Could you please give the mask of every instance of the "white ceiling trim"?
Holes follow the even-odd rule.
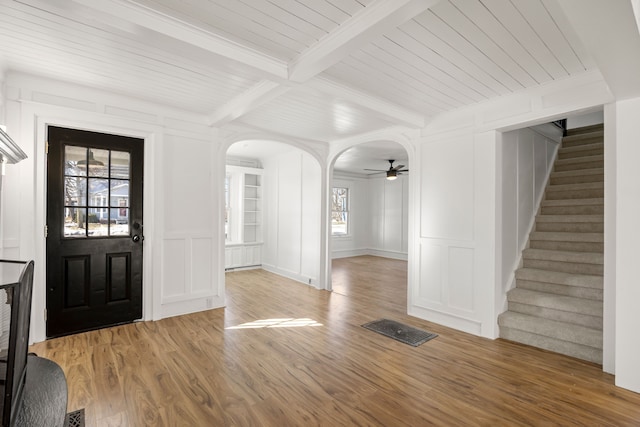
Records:
[[[210,126],[220,127],[262,105],[269,102],[282,95],[291,89],[292,87],[268,80],[262,80],[218,109],[209,118]]]
[[[136,3],[130,0],[72,0],[77,3],[117,17],[132,23],[139,25],[204,49],[214,53],[250,66],[279,78],[287,79],[288,74],[287,63],[279,60],[250,48],[222,37],[216,34],[185,22],[174,17]]]
[[[322,77],[316,77],[308,82],[303,88],[308,88],[317,90],[321,92],[345,99],[359,105],[384,115],[388,117],[400,125],[404,125],[415,128],[421,128],[425,126],[425,117],[420,114],[392,103],[342,84],[330,79]]]
[[[440,0],[376,0],[343,23],[336,29],[307,49],[289,64],[289,79],[298,82],[304,82],[340,61],[354,51],[369,43],[372,38],[400,25],[420,14],[438,2]]]

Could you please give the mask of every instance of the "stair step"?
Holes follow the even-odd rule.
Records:
[[[555,161],[554,167],[554,171],[557,172],[586,169],[602,168],[604,163],[604,155],[595,155],[593,156],[587,156],[575,158],[563,159],[559,159]]]
[[[517,279],[516,282],[516,287],[519,289],[525,289],[535,291],[544,292],[550,294],[569,296],[579,298],[603,301],[603,290],[599,289],[576,286],[565,285],[553,283],[548,283],[529,280]]]
[[[570,206],[564,205],[566,206],[541,206],[541,214],[558,215],[591,215],[604,214],[604,205],[574,205]],[[567,200],[565,199],[556,199],[559,200]]]
[[[543,200],[541,206],[576,206],[599,205],[604,205],[604,198],[590,198],[586,199],[569,199],[547,200]]]
[[[545,200],[572,199],[604,198],[604,182],[588,182],[586,183],[577,183],[553,185],[548,186],[545,195]]]
[[[563,232],[604,232],[604,222],[596,223],[591,223],[587,222],[583,223],[559,222],[537,222],[535,228],[536,226],[536,231]]]
[[[574,242],[604,242],[604,237],[603,233],[582,233],[560,232],[545,232],[535,231],[530,234],[530,240],[544,240],[551,241]]]
[[[577,344],[554,338],[542,336],[529,332],[507,327],[500,327],[500,337],[504,339],[550,351],[598,364],[602,365],[602,349]]]
[[[554,251],[591,252],[604,253],[604,235],[601,233],[576,233],[552,231],[533,231],[529,236],[529,247],[532,249],[542,249]]]
[[[535,228],[536,231],[556,232],[577,232],[600,233],[604,232],[604,215],[578,214],[574,214],[554,215],[542,213],[536,217]]]
[[[604,128],[604,124],[600,124],[590,125],[577,128],[567,129],[566,133],[566,137],[570,136],[581,135],[597,132],[603,132]]]
[[[593,168],[591,169],[584,169],[560,171],[553,172],[550,176],[550,185],[565,184],[587,182],[604,182],[604,168]]]
[[[521,268],[515,271],[515,276],[517,280],[524,280],[566,286],[586,288],[601,290],[603,289],[603,276],[583,274],[571,274],[562,272],[543,270],[531,268]]]
[[[558,151],[558,159],[563,159],[583,157],[587,156],[602,155],[604,154],[604,142],[596,142],[587,144],[577,145],[567,147],[565,146],[561,147]]]
[[[565,341],[602,350],[602,331],[574,324],[542,318],[525,314],[508,311],[499,316],[498,321],[499,325],[518,330],[529,332],[543,337],[547,337]]]
[[[587,252],[591,252],[604,253],[604,243],[590,242],[571,242],[536,240],[532,240],[530,243],[530,248],[537,249],[564,251]]]
[[[538,215],[536,219],[536,223],[552,222],[555,223],[563,222],[572,223],[604,223],[604,215]]]
[[[559,251],[542,249],[530,249],[523,250],[523,266],[527,268],[532,268],[578,274],[582,273],[596,275],[603,275],[603,253],[585,252]]]
[[[603,130],[597,131],[565,136],[562,140],[562,147],[571,147],[575,146],[586,145],[594,143],[603,142],[604,138],[604,132]]]
[[[554,319],[601,329],[602,327],[603,302],[590,299],[585,299],[567,296],[563,296],[532,290],[514,288],[508,292],[507,297],[509,304],[514,303],[521,305],[542,308],[561,312],[558,316],[565,317],[569,320]],[[594,326],[585,324],[579,321],[574,321],[570,314],[576,314],[598,318],[600,323],[596,322]],[[546,316],[539,316],[541,317],[550,318]]]

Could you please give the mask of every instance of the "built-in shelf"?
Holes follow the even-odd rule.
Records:
[[[231,239],[226,243],[225,254],[225,269],[260,267],[262,263],[262,236],[263,232],[262,203],[262,169],[231,166],[227,166],[227,173],[235,183],[232,188],[235,195],[231,197],[235,204],[235,210],[241,214],[233,217],[235,231],[231,235]]]

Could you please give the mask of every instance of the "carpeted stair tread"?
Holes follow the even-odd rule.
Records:
[[[553,222],[555,223],[562,222],[577,223],[575,222],[594,223],[604,223],[604,215],[546,215],[542,214],[544,215],[539,215],[536,219],[536,221],[543,222]]]
[[[591,288],[586,287],[565,285],[554,283],[550,283],[527,280],[517,279],[517,288],[543,292],[550,294],[569,296],[579,298],[603,301],[603,289]]]
[[[560,184],[552,185],[548,186],[547,191],[566,191],[589,190],[600,190],[604,188],[604,182],[588,182],[586,183],[580,183]]]
[[[604,242],[604,237],[603,233],[588,233],[566,232],[543,232],[535,231],[530,234],[530,240],[545,240],[569,242]]]
[[[536,334],[507,327],[500,327],[500,337],[504,339],[539,348],[598,364],[602,364],[602,349],[582,345]]]
[[[603,124],[597,124],[579,128],[569,129],[567,131],[567,135],[562,140],[569,140],[569,141],[577,139],[580,137],[591,136],[589,137],[595,136],[604,137],[604,128]]]
[[[600,197],[600,198],[574,199],[566,199],[546,200],[542,201],[541,206],[545,207],[548,206],[583,206],[600,205],[604,205],[604,198]]]
[[[602,349],[602,331],[574,324],[542,318],[525,314],[508,311],[499,316],[498,322],[500,326],[504,326],[510,328],[528,332],[538,335],[565,341],[598,349]]]
[[[600,253],[561,251],[548,250],[542,249],[529,249],[531,248],[523,250],[523,259],[541,260],[545,260],[557,262],[575,263],[594,264],[602,265],[604,262],[604,256]]]
[[[550,174],[551,178],[564,177],[576,176],[593,175],[604,175],[604,167],[595,167],[597,168],[583,169],[574,170],[560,171],[555,171]]]
[[[515,271],[515,279],[556,284],[567,286],[583,287],[597,289],[603,289],[603,277],[598,275],[578,274],[573,274],[561,272],[544,270],[529,268],[521,268]]]
[[[508,301],[528,305],[532,305],[560,311],[575,313],[602,318],[603,305],[602,301],[557,295],[533,290],[514,288],[507,293]]]

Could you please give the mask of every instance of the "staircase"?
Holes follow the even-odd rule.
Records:
[[[532,232],[529,237],[529,246],[522,253],[522,267],[515,272],[516,287],[508,292],[508,311],[499,315],[500,337],[597,363],[602,364],[603,259],[604,225],[604,160],[603,125],[596,125],[569,131],[563,141]]]

